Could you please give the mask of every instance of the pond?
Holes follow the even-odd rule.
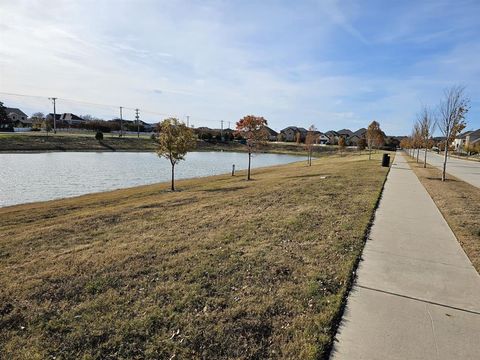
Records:
[[[0,207],[24,203],[49,200],[148,184],[169,181],[171,174],[170,163],[164,159],[159,159],[155,153],[129,152],[52,152],[50,153],[26,153],[0,154]],[[246,169],[248,162],[248,157],[246,153],[225,152],[192,152],[186,155],[186,160],[176,166],[176,178],[180,179],[215,175],[230,172],[234,163],[237,170]],[[276,165],[305,160],[305,157],[289,155],[269,154],[254,154],[252,161],[252,168]]]

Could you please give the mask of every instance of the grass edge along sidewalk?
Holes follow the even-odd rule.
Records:
[[[364,156],[329,157],[315,161],[310,168],[303,162],[254,170],[254,181],[246,182],[241,174],[235,177],[225,175],[178,181],[179,192],[169,192],[167,183],[40,203],[23,205],[0,209],[0,300],[1,352],[12,359],[63,358],[172,358],[268,358],[315,359],[327,357],[351,277],[363,247],[366,232],[382,189],[387,170],[381,167],[379,153],[371,162]]]

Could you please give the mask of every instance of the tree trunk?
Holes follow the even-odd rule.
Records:
[[[446,171],[447,161],[448,151],[448,147],[446,144],[445,148],[444,159],[442,175],[442,181],[445,181],[446,179]]]
[[[418,148],[417,151],[416,161],[418,164],[419,160],[419,152],[420,148]]]
[[[248,155],[248,167],[247,176],[247,180],[248,180],[252,179],[250,178],[251,170],[250,172],[251,164],[251,152],[249,152]]]
[[[426,168],[427,160],[427,149],[425,146],[424,152],[425,150],[424,159],[424,166],[422,167]]]
[[[369,145],[369,160],[371,160],[371,145]]]
[[[171,173],[171,191],[175,191],[174,180],[174,166],[176,165],[172,164]]]

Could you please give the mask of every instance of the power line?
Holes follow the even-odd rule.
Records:
[[[75,99],[56,97],[55,100],[77,103],[106,108],[113,109],[121,107],[124,110],[131,110],[136,112],[138,108],[123,106],[107,104]],[[25,94],[14,93],[8,92],[1,92],[0,90],[0,94],[3,95],[22,97],[42,99],[51,99],[50,97],[37,95]],[[142,112],[146,114],[150,114],[165,117],[174,117],[181,118],[178,115],[165,113],[149,109],[142,108]],[[211,123],[217,123],[222,120],[209,119],[187,115],[187,122],[189,123],[191,118],[197,121]],[[230,120],[229,123],[229,129],[230,127]]]

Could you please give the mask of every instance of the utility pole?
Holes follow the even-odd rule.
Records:
[[[137,127],[137,138],[139,138],[139,110],[138,108],[134,111],[136,112],[136,116],[134,117],[136,117]]]
[[[187,127],[189,127],[189,117],[191,116],[187,115],[186,117],[187,121]]]
[[[57,98],[55,97],[51,97],[53,98],[48,98],[53,101],[54,116],[53,117],[54,130],[54,134],[56,134],[56,102]]]
[[[224,121],[222,119],[221,121],[221,140],[223,141],[224,140],[223,133],[223,125]]]
[[[122,111],[123,107],[121,105],[120,108],[120,137],[123,137],[123,116]]]

